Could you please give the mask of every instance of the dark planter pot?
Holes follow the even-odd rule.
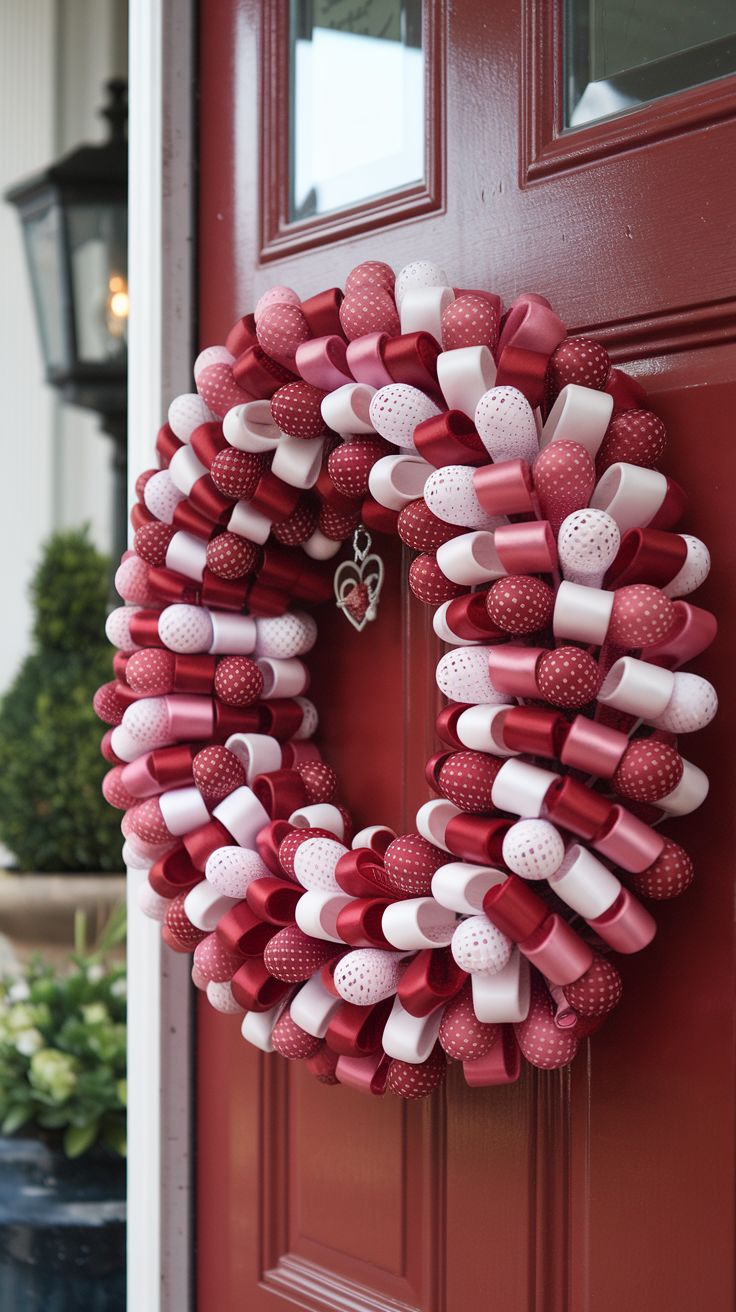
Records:
[[[121,1159],[100,1149],[72,1161],[36,1138],[0,1138],[0,1309],[4,1312],[125,1312],[125,1165]]]

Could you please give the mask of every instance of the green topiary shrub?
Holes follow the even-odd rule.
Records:
[[[0,703],[0,839],[16,857],[18,869],[30,871],[118,871],[121,867],[119,817],[106,805],[101,793],[101,781],[108,767],[99,752],[101,727],[90,702],[97,687],[111,677],[111,651],[104,637],[109,563],[90,541],[86,530],[58,533],[48,541],[30,590],[35,605],[34,648]]]

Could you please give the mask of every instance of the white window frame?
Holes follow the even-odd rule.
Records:
[[[129,331],[129,438],[130,503],[136,474],[154,464],[154,439],[172,395],[190,388],[194,314],[193,256],[195,195],[193,161],[194,0],[131,0],[129,63],[129,281],[131,309]],[[189,956],[177,956],[161,946],[160,927],[138,911],[137,892],[146,872],[128,871],[128,1233],[127,1306],[130,1312],[192,1312],[193,1302],[193,1014]]]

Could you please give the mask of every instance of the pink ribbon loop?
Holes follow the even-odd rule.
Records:
[[[385,1092],[387,1076],[391,1060],[381,1049],[365,1057],[351,1057],[343,1055],[338,1058],[335,1074],[340,1083],[357,1091],[381,1097]]]
[[[546,521],[528,522],[503,525],[495,530],[494,543],[499,560],[509,575],[550,573],[557,568],[557,553],[554,535],[550,524]]]
[[[476,471],[473,480],[476,495],[482,507],[488,514],[502,516],[516,514],[527,514],[533,511],[532,491],[533,485],[530,467],[526,461],[519,459],[514,459],[484,466]]]
[[[384,348],[389,339],[388,334],[384,332],[373,332],[354,339],[347,346],[347,364],[354,380],[378,389],[395,381],[384,364]]]
[[[534,407],[541,405],[544,395],[544,380],[550,356],[567,335],[566,327],[553,311],[546,300],[533,294],[525,293],[516,299],[508,311],[499,340],[496,384],[517,387]]]
[[[521,1074],[521,1054],[511,1025],[504,1025],[500,1035],[486,1054],[475,1060],[464,1060],[463,1065],[463,1072],[466,1083],[471,1087],[484,1087],[515,1083]]]
[[[302,379],[326,393],[354,380],[347,361],[347,347],[344,339],[333,334],[308,340],[300,344],[296,352],[296,366]]]

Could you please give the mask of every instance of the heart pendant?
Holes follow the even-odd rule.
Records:
[[[353,540],[354,559],[344,561],[337,567],[334,577],[336,604],[357,631],[361,633],[367,623],[376,619],[377,607],[384,576],[383,563],[378,555],[370,553],[371,538],[364,528],[360,527],[355,532]]]

